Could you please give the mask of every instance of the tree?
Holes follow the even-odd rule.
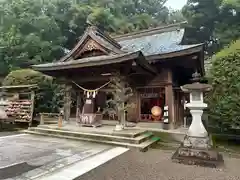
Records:
[[[126,110],[134,105],[129,102],[131,96],[133,95],[131,87],[128,84],[126,78],[120,75],[120,74],[116,74],[111,78],[111,82],[109,86],[114,90],[111,92],[113,96],[113,98],[108,101],[107,100],[108,107],[104,110],[105,112],[114,110],[116,115],[118,115],[118,119],[122,128],[124,128],[126,124],[125,115]]]
[[[220,8],[220,12],[215,28],[214,35],[218,40],[219,38],[219,43],[221,48],[240,38],[240,21],[239,23],[240,15],[240,0],[223,0],[221,5]]]
[[[33,64],[45,62],[56,59],[63,55],[63,51],[61,46],[64,40],[61,36],[61,30],[52,17],[48,16],[47,12],[54,8],[51,4],[42,1],[30,0],[22,0],[18,1],[12,0],[14,1],[1,1],[0,4],[1,23],[0,26],[0,53],[1,61],[6,67],[7,71],[20,67],[24,67]]]
[[[186,21],[186,20],[181,11],[179,10],[170,10],[169,13],[168,17],[167,24],[170,24],[178,22],[182,22]]]
[[[219,15],[219,7],[221,4],[220,0],[210,0],[206,1],[196,0],[188,0],[187,4],[183,9],[183,14],[186,19],[187,19],[188,23],[186,27],[186,35],[184,39],[184,43],[188,44],[189,43],[206,43],[206,45],[208,53],[212,54],[215,50],[215,42],[216,38],[214,37],[213,36],[215,27],[215,23]]]
[[[20,85],[37,84],[39,88],[36,93],[35,102],[35,113],[46,112],[51,112],[51,113],[55,112],[59,112],[59,108],[62,106],[63,94],[61,86],[57,85],[56,81],[51,77],[43,75],[42,73],[34,71],[30,69],[21,69],[23,70],[18,70],[10,72],[3,82],[3,85],[7,86],[8,85]]]
[[[211,55],[218,51],[233,41],[238,39],[240,36],[239,30],[240,28],[240,23],[239,21],[240,17],[240,13],[239,0],[209,0],[205,1],[199,0],[188,0],[187,5],[183,9],[183,14],[187,20],[188,24],[186,30],[185,43],[206,43],[206,46],[208,54]]]
[[[65,53],[65,49],[71,49],[76,43],[89,23],[97,26],[112,34],[121,34],[156,26],[160,24],[166,24],[178,21],[179,19],[171,21],[170,12],[164,5],[167,0],[149,0],[145,1],[133,0],[104,0],[100,1],[96,0],[53,0],[49,1],[29,0],[0,0],[0,63],[6,72],[20,68],[25,68],[30,65],[47,62],[51,62],[60,58]]]
[[[239,97],[240,91],[240,40],[238,40],[227,47],[215,55],[212,61],[212,66],[210,69],[208,77],[210,82],[213,86],[213,91],[208,94],[209,109],[210,123],[216,127],[220,129],[229,130],[233,128],[240,128],[240,95]]]
[[[100,25],[100,27],[104,26],[104,29],[111,33],[115,33],[120,34],[126,33],[151,27],[161,24],[167,24],[168,17],[169,13],[168,9],[164,5],[167,0],[149,0],[145,1],[133,0],[124,0],[120,1],[116,0],[104,0],[100,1],[96,0],[89,0],[84,3],[86,4],[80,6],[86,6],[90,7],[91,11],[88,17],[93,24]],[[78,1],[79,5],[84,1]]]

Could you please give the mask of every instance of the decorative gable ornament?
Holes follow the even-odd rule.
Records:
[[[100,49],[95,45],[97,44],[92,41],[90,41],[87,45],[87,48],[84,50],[87,51],[85,50],[90,51],[97,49]]]

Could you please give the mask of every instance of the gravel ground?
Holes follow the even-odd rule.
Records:
[[[207,168],[194,166],[189,166],[175,163],[171,162],[171,157],[174,151],[162,150],[149,150],[147,153],[143,153],[136,151],[130,151],[99,167],[78,178],[78,180],[240,180],[240,173],[239,169],[240,163],[240,159],[236,158],[231,158],[227,156],[224,157],[225,165],[222,169]]]

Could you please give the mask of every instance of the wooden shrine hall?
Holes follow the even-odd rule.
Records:
[[[101,113],[106,106],[106,102],[111,96],[111,90],[108,85],[110,78],[117,72],[127,78],[130,85],[133,90],[134,94],[131,98],[131,102],[135,104],[135,106],[127,110],[126,117],[127,121],[134,122],[157,122],[162,123],[164,119],[163,116],[164,109],[168,111],[168,122],[171,126],[171,128],[175,128],[183,124],[184,114],[184,103],[188,96],[181,91],[180,86],[189,83],[193,73],[197,70],[203,77],[204,73],[204,55],[203,44],[181,45],[184,35],[185,30],[181,28],[181,23],[163,27],[159,27],[113,37],[92,26],[87,28],[74,48],[58,61],[52,63],[33,65],[34,69],[48,75],[61,79],[65,79],[67,83],[64,111],[65,120],[68,121],[73,113],[78,122],[86,120],[84,115],[92,115],[91,119],[102,119],[111,120],[117,118],[110,114],[106,115]],[[156,106],[161,109],[161,118],[156,119],[152,118],[151,109]]]

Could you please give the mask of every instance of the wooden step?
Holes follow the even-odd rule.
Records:
[[[26,130],[23,132],[30,134],[43,136],[47,136],[61,138],[74,140],[85,141],[97,143],[107,144],[111,145],[115,145],[130,148],[136,148],[140,150],[141,151],[147,151],[149,147],[150,147],[159,141],[161,139],[155,138],[153,138],[153,137],[139,144],[128,143],[124,142],[115,141],[103,140],[87,138],[81,137],[69,136],[57,134],[53,134],[38,132],[36,131]]]
[[[75,137],[91,139],[107,141],[113,141],[129,143],[134,144],[139,144],[147,140],[153,136],[153,134],[151,133],[140,134],[139,136],[133,138],[131,137],[118,136],[105,134],[98,134],[90,132],[74,132],[63,130],[52,129],[40,128],[36,127],[38,128],[29,128],[29,131],[40,132],[38,133],[54,134],[58,135],[71,136]]]

